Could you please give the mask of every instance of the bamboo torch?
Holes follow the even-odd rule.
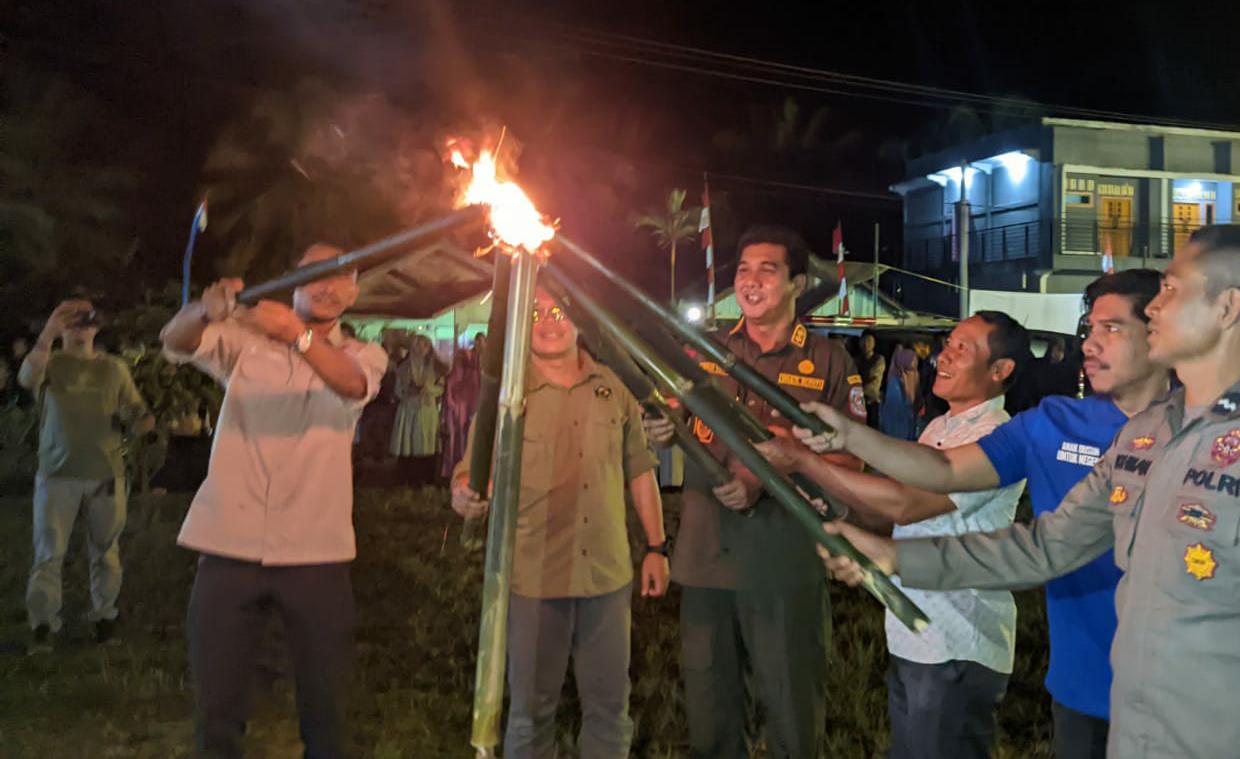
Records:
[[[713,430],[726,447],[762,482],[766,490],[806,529],[813,539],[833,553],[851,558],[863,568],[865,576],[862,586],[876,598],[910,629],[919,632],[929,625],[928,618],[872,561],[841,536],[827,533],[822,529],[819,514],[790,480],[775,469],[750,443],[743,428],[712,385],[695,382],[677,372],[670,363],[658,355],[626,325],[599,304],[553,264],[549,271],[577,305],[614,338],[644,370],[661,384],[673,388],[683,404]]]
[[[525,379],[532,324],[530,316],[533,306],[537,258],[523,250],[517,256],[512,268],[503,357],[503,370],[499,388],[494,487],[488,528],[471,739],[479,757],[492,757],[499,740],[499,727],[504,690],[505,662],[510,585],[522,462],[522,436],[524,424]]]
[[[502,370],[495,402],[494,485],[491,494],[470,743],[480,759],[494,757],[499,735],[505,681],[508,614],[517,513],[521,479],[526,369],[532,330],[531,316],[539,258],[555,231],[517,184],[498,178],[494,153],[484,149],[471,164],[458,149],[452,152],[452,163],[471,172],[460,202],[487,207],[489,231],[500,256],[513,255],[508,281],[506,310],[492,304],[492,327],[497,326],[497,311],[505,311],[502,334],[488,335],[502,344]],[[471,484],[478,493],[486,493],[487,478],[482,474],[491,467],[491,456],[481,456],[478,447],[487,435],[476,428],[471,466]],[[502,295],[502,261],[496,261],[496,295]],[[496,355],[489,347],[486,359],[493,370]],[[479,413],[490,413],[480,404]]]

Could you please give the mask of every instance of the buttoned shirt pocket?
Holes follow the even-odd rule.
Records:
[[[521,504],[545,504],[549,492],[554,484],[553,480],[555,468],[554,445],[549,441],[530,436],[530,432],[526,432],[522,442],[520,475]]]
[[[1189,485],[1181,488],[1171,505],[1161,517],[1160,527],[1168,538],[1162,542],[1171,555],[1160,562],[1168,569],[1160,573],[1159,581],[1169,595],[1181,602],[1232,603],[1240,593],[1240,501],[1225,492],[1211,492]]]

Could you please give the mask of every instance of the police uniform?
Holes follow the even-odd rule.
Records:
[[[683,586],[681,614],[682,650],[691,757],[748,757],[744,730],[746,717],[741,658],[742,647],[754,673],[753,682],[765,709],[770,757],[813,757],[818,755],[824,725],[826,645],[829,635],[829,606],[814,542],[777,501],[765,494],[746,513],[735,513],[717,503],[705,472],[687,462],[680,524],[672,560],[672,579]],[[847,352],[835,341],[810,333],[803,324],[796,323],[787,342],[766,353],[747,336],[743,323],[711,336],[799,401],[819,401],[866,419],[861,381]],[[788,428],[791,424],[748,388],[739,385],[715,364],[704,360],[700,365],[764,425]],[[728,453],[709,428],[696,419],[693,432],[721,461]]]
[[[1087,478],[1071,490],[1055,512],[998,533],[898,542],[900,574],[905,585],[926,588],[1015,588],[1041,582],[1076,569],[1113,546],[1116,565],[1124,573],[1116,593],[1118,626],[1110,654],[1114,670],[1108,757],[1130,759],[1197,757],[1209,759],[1240,756],[1240,721],[1235,696],[1240,664],[1240,382],[1211,407],[1186,411],[1182,388],[1130,420]]]

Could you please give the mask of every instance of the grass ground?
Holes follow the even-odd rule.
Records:
[[[183,619],[194,570],[194,557],[173,544],[188,497],[175,495],[136,500],[122,545],[126,571],[118,643],[100,647],[89,642],[87,626],[78,620],[87,605],[85,551],[78,529],[65,570],[66,636],[53,656],[26,657],[23,594],[30,557],[30,511],[28,498],[3,498],[0,505],[0,758],[167,758],[188,756],[192,734]],[[359,554],[353,573],[358,612],[357,661],[349,714],[358,756],[382,759],[473,756],[467,745],[481,579],[481,554],[463,551],[458,542],[460,526],[440,488],[360,491],[355,508]],[[885,749],[885,649],[880,608],[859,593],[833,587],[834,627],[826,748],[828,757],[879,757]],[[634,600],[631,709],[636,723],[635,757],[683,757],[685,732],[679,673],[675,590],[665,600]],[[1046,662],[1046,631],[1039,593],[1021,593],[1016,672],[1001,711],[1000,758],[1049,757],[1049,704],[1040,685]],[[248,734],[249,756],[273,759],[300,756],[289,665],[281,650],[277,624],[267,634],[272,644],[256,676],[258,694]],[[570,677],[561,711],[561,728],[566,748],[579,718]],[[669,521],[674,520],[677,498],[668,497]]]

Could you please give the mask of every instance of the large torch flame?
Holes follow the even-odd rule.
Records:
[[[555,235],[556,229],[537,209],[522,189],[514,182],[497,179],[497,168],[494,154],[489,150],[482,150],[472,166],[458,148],[451,151],[451,160],[454,166],[471,172],[471,179],[459,201],[459,205],[484,205],[488,207],[491,238],[510,251],[520,248],[530,252],[538,251]]]

